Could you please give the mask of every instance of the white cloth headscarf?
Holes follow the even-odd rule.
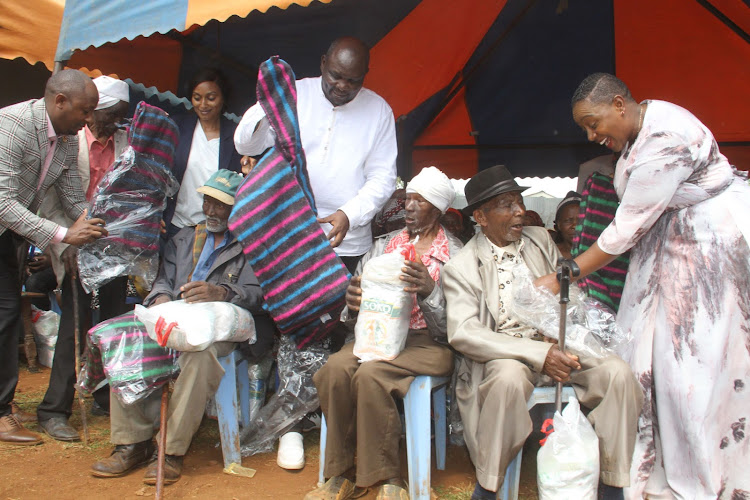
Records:
[[[96,110],[105,109],[115,105],[120,101],[129,102],[129,87],[127,83],[123,81],[105,75],[92,79],[99,93],[99,101]]]
[[[416,193],[420,195],[443,213],[450,207],[456,196],[456,191],[448,177],[441,171],[434,166],[430,166],[422,169],[408,184],[406,188],[406,193]]]

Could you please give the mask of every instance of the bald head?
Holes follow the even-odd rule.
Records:
[[[86,125],[86,120],[96,108],[99,98],[97,89],[90,77],[78,70],[66,69],[52,75],[46,84],[44,97],[49,117],[57,135],[74,135]]]
[[[322,89],[328,100],[335,106],[342,106],[355,98],[363,86],[365,76],[369,69],[369,49],[361,40],[351,37],[342,37],[333,42],[326,53],[321,59]]]

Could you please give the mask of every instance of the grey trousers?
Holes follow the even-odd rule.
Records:
[[[171,455],[184,456],[202,420],[207,402],[216,392],[224,372],[217,358],[230,354],[237,344],[229,342],[218,342],[199,352],[183,352],[178,359],[181,371],[177,379],[169,402],[167,426],[166,454]],[[159,421],[161,391],[157,390],[149,396],[130,405],[125,405],[114,394],[110,395],[111,441],[114,445],[124,445],[137,443],[151,439]]]
[[[473,393],[478,384],[458,378],[456,393],[464,426],[464,437],[476,470],[478,482],[488,490],[497,491],[503,482],[506,468],[522,447],[532,430],[532,422],[526,404],[535,386],[550,382],[550,378],[533,372],[524,363],[509,359],[499,359],[485,363],[481,381],[478,385],[478,393]],[[616,357],[600,358],[580,356],[579,361],[583,369],[573,372],[570,382],[581,405],[592,410],[588,416],[599,439],[600,457],[600,478],[603,483],[617,487],[629,486],[630,469],[637,428],[637,421],[643,401],[642,390],[628,364]]]
[[[341,475],[354,466],[356,453],[356,484],[364,488],[379,481],[400,477],[399,444],[401,433],[401,422],[394,397],[404,397],[416,375],[446,376],[452,372],[452,353],[450,349],[433,341],[426,330],[410,331],[404,350],[395,359],[388,361],[372,361],[361,363],[353,353],[353,342],[347,344],[338,352],[331,355],[328,361],[313,377],[327,425],[327,439],[324,470],[326,478]]]

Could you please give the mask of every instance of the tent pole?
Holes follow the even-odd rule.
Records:
[[[52,73],[53,75],[64,69],[65,63],[68,61],[55,61]]]

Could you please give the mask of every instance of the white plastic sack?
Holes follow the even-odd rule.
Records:
[[[202,351],[215,342],[226,341],[255,343],[256,337],[254,321],[250,312],[238,306],[225,302],[211,302],[188,304],[183,300],[167,302],[150,308],[139,305],[135,305],[135,315],[146,327],[149,337],[156,341],[162,346],[180,351]]]
[[[599,478],[599,453],[598,438],[592,426],[580,409],[578,401],[571,397],[568,404],[561,413],[556,412],[554,416],[554,432],[550,434],[537,456],[537,468],[539,500],[573,499],[580,500],[596,500]]]
[[[398,252],[393,252],[376,257],[368,261],[363,268],[361,285],[362,295],[360,309],[355,326],[355,344],[352,352],[363,362],[374,360],[393,360],[403,350],[408,333],[411,311],[413,303],[413,295],[404,291],[405,282],[400,280],[405,256]]]
[[[38,360],[41,365],[52,368],[52,366],[60,319],[60,315],[53,311],[45,311],[32,307],[32,326],[33,334],[37,349]]]

